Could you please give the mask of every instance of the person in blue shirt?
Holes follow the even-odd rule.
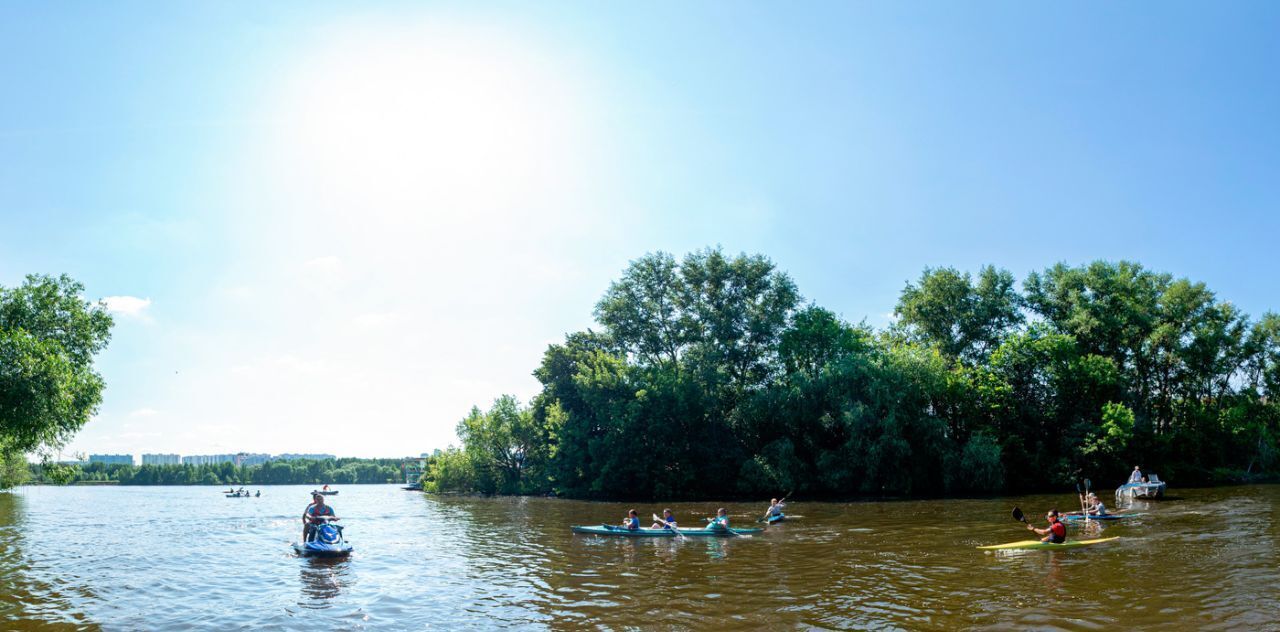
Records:
[[[623,527],[629,530],[638,530],[640,527],[638,513],[636,509],[630,509],[622,524]]]
[[[326,504],[323,495],[318,493],[312,493],[313,503],[307,506],[302,517],[303,523],[302,541],[306,543],[315,526],[329,520],[337,520],[334,509]]]
[[[653,523],[651,528],[655,529],[662,528],[669,529],[678,528],[677,522],[671,510],[668,508],[663,511],[662,521]]]

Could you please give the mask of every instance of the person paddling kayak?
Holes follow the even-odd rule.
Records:
[[[728,517],[725,508],[719,508],[717,511],[716,517],[710,521],[709,528],[716,529],[729,529],[730,526]]]
[[[1041,542],[1060,544],[1066,542],[1066,530],[1065,526],[1059,519],[1059,513],[1055,508],[1046,514],[1046,519],[1049,525],[1048,528],[1042,529],[1027,524],[1027,529],[1033,531],[1042,536]]]
[[[671,510],[668,508],[663,511],[662,521],[654,523],[651,528],[655,529],[664,528],[669,530],[673,528],[678,528],[677,522]]]
[[[783,511],[784,503],[775,497],[771,502],[770,506],[767,510],[764,519],[767,520],[770,518],[781,515]]]
[[[1091,492],[1084,497],[1084,504],[1089,515],[1094,516],[1103,516],[1107,515],[1107,510],[1095,493]]]
[[[636,509],[630,509],[622,524],[623,527],[629,530],[638,530],[640,527],[638,513]]]

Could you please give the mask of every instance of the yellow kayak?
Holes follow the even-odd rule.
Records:
[[[983,550],[1003,550],[1020,549],[1024,550],[1072,548],[1093,545],[1119,539],[1119,535],[1112,537],[1087,540],[1073,540],[1058,544],[1054,543],[1042,542],[1038,540],[1029,540],[996,545],[980,546],[976,548]]]

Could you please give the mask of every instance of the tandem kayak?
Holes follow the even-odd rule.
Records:
[[[577,526],[571,526],[572,532],[584,534],[632,537],[674,537],[678,535],[673,531],[665,528],[653,529],[649,528],[629,529],[619,526],[603,525]],[[688,536],[715,537],[725,537],[734,534],[741,535],[748,535],[762,532],[760,528],[748,528],[744,529],[732,529],[732,534],[724,529],[680,529],[678,533]]]
[[[1092,515],[1088,516],[1088,521],[1099,521],[1120,520],[1139,516],[1140,514],[1107,514],[1103,515]],[[1072,522],[1082,522],[1086,519],[1084,515],[1080,514],[1066,514],[1061,516],[1063,521]]]
[[[1089,540],[1073,540],[1059,544],[1044,542],[1037,540],[1028,540],[997,545],[979,546],[978,549],[985,550],[1010,550],[1014,549],[1025,550],[1074,548],[1093,545],[1111,541],[1119,538],[1119,536]]]

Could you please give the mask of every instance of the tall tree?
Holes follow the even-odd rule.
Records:
[[[50,452],[64,445],[95,413],[100,402],[104,382],[93,366],[94,357],[108,344],[112,320],[103,305],[91,303],[83,298],[83,286],[66,275],[57,277],[31,275],[17,288],[0,288],[0,449],[10,461],[30,452]],[[0,486],[19,482],[0,479]]]

